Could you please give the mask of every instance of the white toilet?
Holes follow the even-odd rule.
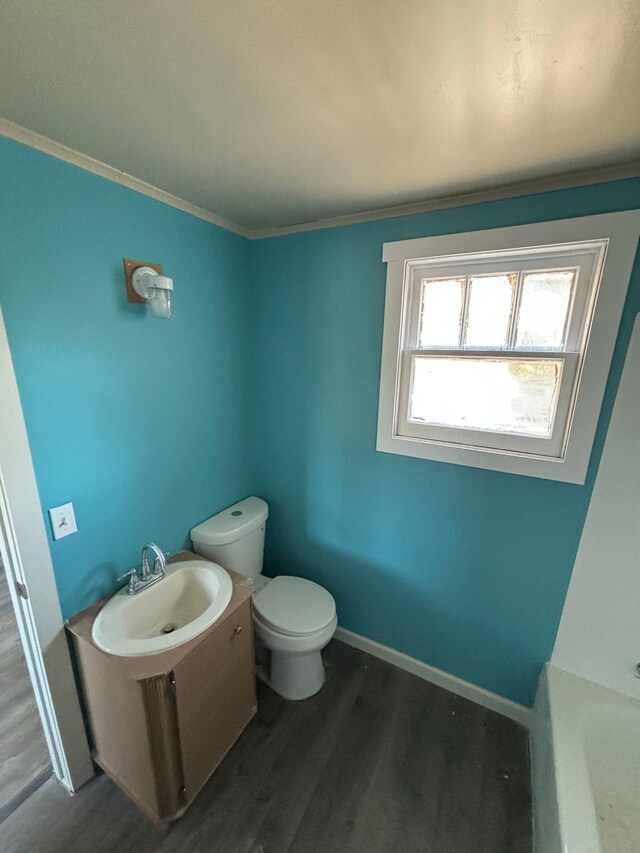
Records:
[[[321,652],[335,633],[337,622],[335,601],[329,592],[314,582],[297,577],[281,576],[270,579],[262,575],[265,527],[269,506],[259,497],[248,497],[192,529],[191,538],[196,552],[225,568],[251,578],[255,585],[253,600],[255,634],[269,653],[270,660],[266,674],[258,672],[276,692],[286,699],[300,700],[312,696],[321,689],[325,678]]]

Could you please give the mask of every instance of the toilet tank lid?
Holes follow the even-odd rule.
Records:
[[[265,501],[255,496],[251,496],[231,506],[198,525],[191,530],[191,540],[195,543],[210,545],[221,545],[233,542],[247,534],[265,522],[268,516],[268,506]]]

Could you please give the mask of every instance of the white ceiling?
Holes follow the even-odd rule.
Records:
[[[356,213],[640,158],[640,2],[633,0],[274,0],[2,0],[0,11],[0,116],[62,143],[252,230]]]

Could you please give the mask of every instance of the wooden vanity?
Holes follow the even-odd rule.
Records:
[[[73,641],[93,743],[93,759],[154,822],[166,822],[179,817],[194,799],[257,710],[255,687],[251,599],[252,583],[242,576],[229,572],[233,582],[232,598],[221,617],[193,640],[158,654],[136,657],[113,656],[104,652],[92,642],[92,625],[106,599],[85,610],[66,624]],[[185,551],[171,558],[170,562],[203,558]]]

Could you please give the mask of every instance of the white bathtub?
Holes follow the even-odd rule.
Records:
[[[532,731],[532,771],[534,806],[534,853],[640,853],[640,702],[548,665],[542,678],[537,698]]]

